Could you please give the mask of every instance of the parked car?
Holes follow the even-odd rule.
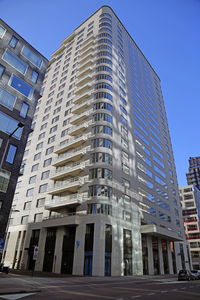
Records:
[[[194,279],[194,278],[192,274],[189,270],[180,270],[178,274],[178,278],[179,282],[181,280],[189,280],[187,281],[192,280]]]
[[[9,267],[3,265],[5,264],[1,263],[0,266],[0,272],[2,272],[8,274],[9,272]]]
[[[191,273],[194,280],[200,279],[200,272],[199,274],[198,270],[191,270]]]

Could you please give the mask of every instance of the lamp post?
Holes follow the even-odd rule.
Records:
[[[20,122],[19,122],[17,126],[12,133],[9,134],[4,150],[0,163],[0,168],[1,170],[4,161],[7,150],[9,143],[10,139],[18,129],[24,127],[24,124]]]

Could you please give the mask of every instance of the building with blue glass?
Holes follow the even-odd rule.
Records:
[[[48,61],[36,50],[3,21],[0,18],[0,107],[0,238],[4,239],[5,232],[14,194],[15,188],[20,171],[20,168],[27,139],[31,129],[31,124],[37,101],[40,96],[40,90]],[[13,207],[13,211],[16,209]]]
[[[24,175],[19,179],[14,201],[18,212],[13,215],[13,223],[9,228],[5,260],[9,265],[20,268],[77,275],[112,276],[143,274],[172,274],[183,268],[189,268],[187,250],[185,246],[183,224],[172,149],[163,99],[160,84],[160,79],[121,22],[110,7],[103,6],[85,21],[61,42],[61,46],[53,53],[43,82],[43,95],[38,103],[33,121],[34,131],[28,140],[24,158],[27,162]],[[34,245],[39,247],[37,261],[33,260]]]

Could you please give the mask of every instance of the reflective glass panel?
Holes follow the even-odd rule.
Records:
[[[4,53],[2,58],[10,65],[20,72],[20,73],[25,74],[25,73],[27,69],[28,65],[20,59],[10,51],[8,50],[7,49]]]
[[[29,98],[31,98],[34,89],[24,81],[18,77],[13,74],[10,81],[10,86],[17,90],[18,91],[25,96]]]

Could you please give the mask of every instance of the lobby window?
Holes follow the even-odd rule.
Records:
[[[20,59],[10,51],[8,50],[6,50],[3,55],[2,58],[5,61],[14,68],[22,74],[24,75],[25,74],[28,67],[28,66],[25,62]]]
[[[20,123],[16,120],[1,112],[0,113],[0,130],[6,133],[6,134],[10,134],[18,127],[18,123]],[[23,129],[23,128],[18,128],[18,130],[12,136],[20,140]]]
[[[21,107],[20,115],[22,118],[26,118],[28,112],[29,106],[27,103],[23,102],[23,103]]]
[[[42,63],[42,59],[32,51],[26,46],[25,45],[21,51],[21,54],[29,61],[34,65],[39,68],[41,68]]]
[[[38,72],[37,72],[33,70],[31,76],[31,81],[34,83],[36,83],[38,79],[39,75]]]
[[[42,193],[47,191],[47,188],[48,184],[42,184],[44,185],[40,185],[39,188],[39,193]]]
[[[13,95],[9,92],[1,88],[0,89],[0,104],[6,107],[11,110],[12,110],[15,104],[16,98],[17,97]]]
[[[1,78],[5,70],[5,67],[4,66],[0,64],[0,78]]]
[[[13,164],[17,150],[17,147],[11,144],[10,146],[9,144],[8,154],[7,152],[6,162],[11,163],[9,164]]]
[[[24,81],[20,78],[13,74],[12,74],[11,78],[9,82],[9,84],[13,89],[17,90],[17,91],[30,99],[32,98],[33,93],[34,89]]]
[[[15,48],[19,40],[14,36],[12,36],[11,41],[10,39],[9,45],[13,48]]]
[[[4,34],[5,34],[6,30],[1,24],[0,27],[0,38],[3,38]]]

